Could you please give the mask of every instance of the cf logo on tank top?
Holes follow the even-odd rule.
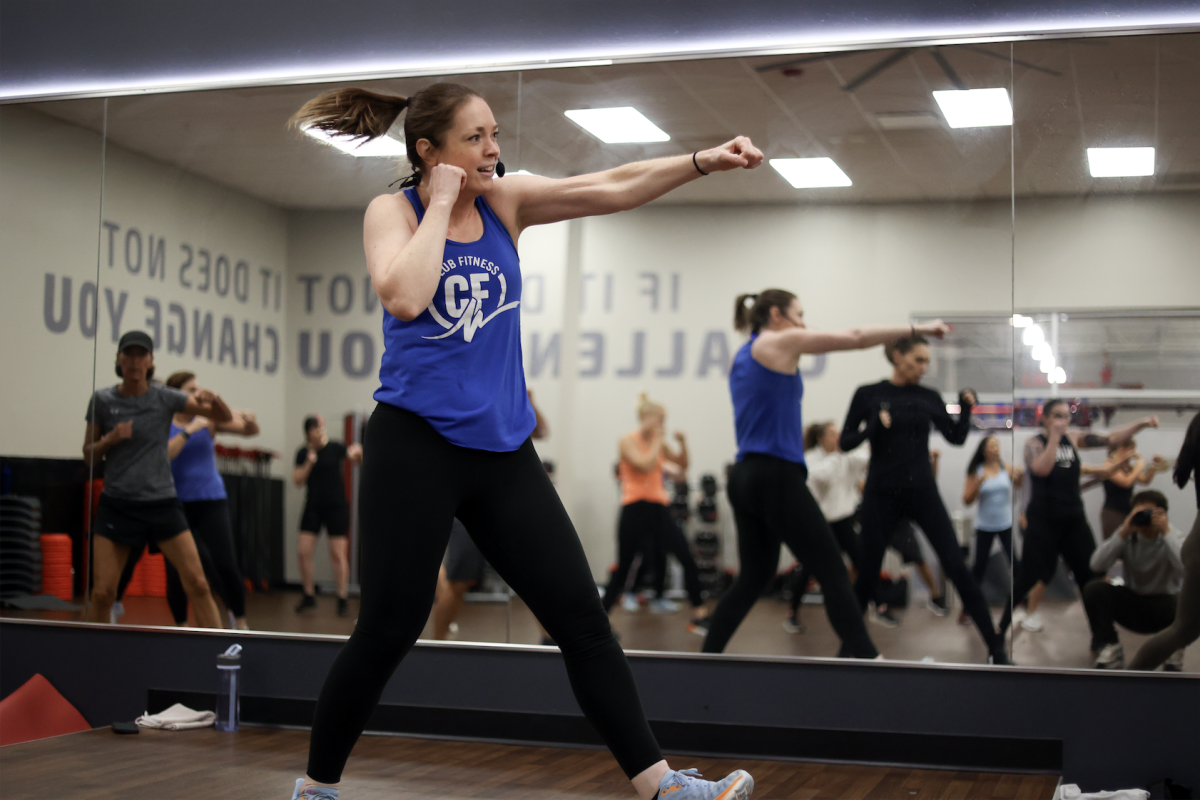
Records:
[[[426,339],[442,339],[452,336],[461,329],[465,342],[471,342],[476,332],[501,313],[516,308],[521,304],[519,300],[505,303],[507,288],[506,278],[491,262],[475,257],[460,257],[459,260],[476,262],[489,272],[478,272],[465,276],[460,274],[447,277],[443,283],[446,314],[458,321],[450,322],[436,307],[437,296],[428,307],[429,314],[446,330],[440,335],[422,337]],[[485,316],[484,301],[491,298],[489,286],[494,275],[499,285],[499,295],[496,308]],[[448,261],[443,270],[448,266],[451,270],[460,264]]]

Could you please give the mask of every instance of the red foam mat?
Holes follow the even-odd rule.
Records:
[[[31,679],[0,702],[0,745],[7,745],[92,729],[85,718],[40,674],[35,674]]]

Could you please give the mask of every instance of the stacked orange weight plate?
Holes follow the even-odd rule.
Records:
[[[71,601],[73,597],[72,541],[69,535],[49,533],[40,536],[42,556],[42,594],[52,595],[66,601]]]

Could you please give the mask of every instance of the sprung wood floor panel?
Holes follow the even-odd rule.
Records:
[[[0,748],[0,782],[5,800],[43,800],[73,797],[91,800],[193,800],[200,797],[285,799],[304,768],[308,742],[308,731],[244,728],[234,735],[208,730],[177,732],[144,730],[138,735],[117,735],[105,729]],[[610,754],[604,751],[503,745],[364,735],[353,754],[342,789],[345,800],[466,800],[470,798],[538,800],[586,800],[635,797]],[[755,800],[1048,800],[1058,783],[1054,777],[809,764],[773,761],[734,761],[683,757],[670,760],[676,768],[696,767],[709,778],[720,777],[737,767],[748,769],[756,780]]]

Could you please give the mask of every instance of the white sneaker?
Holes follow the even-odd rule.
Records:
[[[1030,632],[1041,632],[1044,628],[1044,621],[1039,612],[1035,612],[1031,614],[1024,615],[1020,623],[1023,629]]]
[[[622,596],[621,603],[622,608],[628,613],[637,613],[641,607],[639,602],[636,596],[630,593],[626,593]]]
[[[110,624],[117,624],[119,618],[125,614],[125,610],[122,601],[115,601],[110,609]]]
[[[1166,660],[1162,666],[1163,672],[1183,672],[1184,650],[1183,648],[1177,650]]]
[[[1095,660],[1094,666],[1099,669],[1119,670],[1124,668],[1124,659],[1123,646],[1119,643],[1105,645],[1101,650]]]
[[[657,614],[669,614],[677,612],[680,608],[679,604],[667,598],[657,598],[650,601],[648,605],[651,612]]]

